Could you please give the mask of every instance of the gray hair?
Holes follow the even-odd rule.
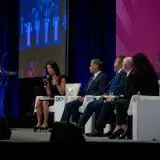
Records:
[[[99,59],[92,59],[91,62],[91,64],[97,65],[100,70],[102,69],[102,66],[103,62]]]

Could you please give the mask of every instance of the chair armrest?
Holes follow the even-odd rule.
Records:
[[[41,100],[43,101],[48,100],[53,100],[55,99],[48,96],[38,96],[37,95],[36,100]]]
[[[95,97],[96,96],[88,95],[86,96],[85,97],[82,105],[79,109],[79,112],[83,113],[85,109],[89,102],[96,100]]]
[[[117,96],[112,95],[114,96],[110,95],[106,95],[102,97],[107,98],[111,98],[113,99]]]
[[[95,99],[98,100],[103,96],[94,96]]]
[[[78,99],[80,96],[68,96],[67,101],[67,103]]]
[[[55,101],[54,99],[54,104],[51,106],[49,106],[49,110],[50,112],[54,112],[57,111],[58,106],[60,109],[61,107],[61,106],[65,106],[66,102],[66,96],[56,96],[54,97]],[[64,108],[65,107],[63,107],[63,108]]]
[[[131,115],[129,116],[133,115],[133,107],[136,105],[137,101],[137,95],[134,96],[133,95],[130,101],[129,107],[127,113],[128,111],[128,115]]]
[[[130,101],[128,112],[128,115],[133,115],[134,109],[136,106],[138,102],[143,100],[144,102],[144,100],[149,101],[151,101],[160,100],[160,96],[149,96],[137,95],[133,95]]]

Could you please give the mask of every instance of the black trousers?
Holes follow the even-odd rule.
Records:
[[[112,121],[113,124],[115,120],[114,108],[115,110],[114,102],[112,101],[108,102],[106,102],[104,103],[100,113],[100,115],[97,121],[96,126],[96,130],[98,131],[102,131],[105,127],[108,122],[109,124],[109,121]]]
[[[70,117],[72,122],[76,122],[77,123],[79,119],[80,115],[79,111],[79,107],[81,106],[83,102],[78,101],[80,100],[77,100],[70,102],[66,104],[64,111],[62,115],[61,121],[65,121],[69,122],[70,121]]]
[[[84,112],[80,118],[78,125],[81,127],[84,127],[87,122],[94,112],[95,114],[95,120],[96,122],[100,114],[101,109],[103,105],[104,101],[103,99],[98,99],[100,100],[93,101],[89,103],[88,104]]]
[[[128,113],[127,115],[127,111],[129,107],[130,100],[126,99],[121,99],[123,98],[116,100],[115,102],[116,116],[116,124],[119,125],[127,124],[127,121],[126,121]]]

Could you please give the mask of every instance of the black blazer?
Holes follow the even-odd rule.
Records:
[[[139,89],[140,84],[139,86],[140,82],[139,84],[140,81],[138,77],[138,73],[137,73],[136,69],[132,69],[128,76],[126,78],[125,85],[124,94],[124,98],[130,100],[133,95],[136,95],[140,88]]]
[[[104,94],[106,90],[106,88],[108,85],[108,83],[106,75],[104,73],[100,72],[92,82],[89,88],[88,89],[88,84],[86,85],[85,90],[83,94],[83,96],[88,95],[94,95],[96,96]]]

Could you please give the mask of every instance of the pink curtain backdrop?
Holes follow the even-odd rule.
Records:
[[[158,52],[160,52],[160,0],[117,0],[116,3],[116,13],[117,11],[116,18],[116,54],[118,55],[122,55],[131,56],[136,53],[138,52],[142,52],[146,53],[146,54],[153,64],[157,71],[158,69],[159,71],[157,56]]]

